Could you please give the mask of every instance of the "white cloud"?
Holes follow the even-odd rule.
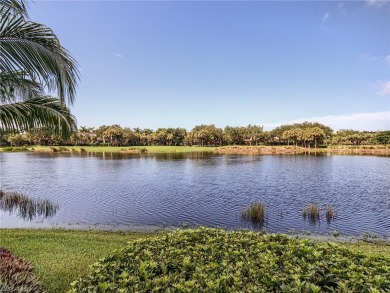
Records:
[[[324,28],[325,28],[325,25],[328,21],[330,16],[330,12],[326,12],[323,16],[322,18],[322,22],[321,27]]]
[[[340,2],[337,7],[337,11],[339,15],[344,16],[345,16],[347,12],[346,11],[345,6],[343,2]]]
[[[306,118],[302,118],[290,121],[286,124],[296,123],[300,123],[305,121],[314,122],[318,122],[330,126],[333,130],[346,129],[351,129],[364,131],[390,130],[390,111],[383,111],[385,112],[363,113],[344,114],[338,115],[333,115],[313,117]]]
[[[385,96],[390,95],[390,80],[388,81],[376,81],[372,86],[378,90],[377,94],[381,96]]]
[[[383,61],[389,65],[390,65],[390,54],[389,54],[385,56],[381,55],[382,56],[378,55],[377,56],[370,54],[372,53],[363,53],[358,56],[361,63],[367,63],[374,62],[378,61],[383,62]]]
[[[390,65],[390,54],[386,56],[385,57],[384,59],[387,64]]]
[[[388,1],[384,0],[366,0],[366,5],[372,7],[377,7],[379,8],[385,5]]]
[[[119,58],[122,58],[124,56],[122,54],[116,53],[114,55]]]
[[[374,61],[376,61],[381,58],[378,57],[373,55],[370,53],[364,53],[360,55],[359,58],[362,63],[366,63]]]

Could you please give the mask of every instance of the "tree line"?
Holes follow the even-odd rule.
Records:
[[[116,124],[110,126],[104,125],[97,128],[82,126],[67,139],[55,134],[51,131],[38,130],[21,133],[4,135],[3,144],[18,146],[25,145],[68,145],[91,146],[210,146],[243,145],[255,146],[260,145],[288,145],[308,148],[333,145],[352,145],[356,146],[363,145],[390,144],[390,131],[378,131],[374,132],[350,130],[339,130],[335,132],[328,126],[315,122],[298,123],[281,125],[270,131],[265,131],[262,126],[257,125],[239,126],[227,126],[223,129],[212,125],[197,125],[190,132],[183,128],[159,128],[155,130],[147,128],[136,128],[122,127]]]

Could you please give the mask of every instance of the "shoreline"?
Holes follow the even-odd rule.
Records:
[[[377,148],[370,146],[361,146],[357,148],[350,146],[333,146],[325,148],[307,148],[291,146],[228,146],[224,147],[216,148],[215,152],[223,154],[246,154],[269,155],[312,155],[323,154],[346,155],[379,155],[390,156],[390,149],[386,146],[377,146]]]
[[[28,231],[32,233],[46,231],[51,232],[84,233],[94,232],[99,233],[128,234],[138,233],[152,235],[158,235],[161,233],[169,233],[178,230],[191,230],[206,226],[172,226],[138,225],[124,225],[102,224],[96,224],[78,223],[67,227],[54,227],[0,227],[0,235],[2,231],[20,231],[18,232]],[[357,244],[362,243],[370,245],[382,245],[389,246],[390,250],[390,236],[381,235],[366,233],[360,235],[344,234],[336,230],[331,232],[313,232],[305,230],[299,230],[291,229],[287,231],[280,231],[280,232],[264,229],[258,230],[254,230],[246,228],[206,227],[208,228],[219,229],[227,231],[249,231],[262,234],[272,234],[285,235],[290,238],[305,239],[321,242],[333,242],[341,244]]]
[[[93,153],[107,153],[130,154],[164,154],[187,153],[207,153],[237,155],[324,155],[373,155],[390,156],[390,146],[379,145],[375,146],[343,146],[345,145],[316,148],[307,148],[292,146],[265,146],[234,146],[212,147],[184,146],[132,146],[128,147],[102,146],[42,146],[20,147],[4,147],[0,148],[0,152],[26,152],[49,153],[70,153],[74,154]]]

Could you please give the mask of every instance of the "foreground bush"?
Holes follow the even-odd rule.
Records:
[[[230,232],[214,229],[200,228],[196,230],[183,230],[148,239],[131,242],[125,249],[116,252],[111,256],[102,260],[94,265],[90,274],[73,283],[71,292],[390,292],[390,259],[383,257],[369,257],[357,254],[331,243],[318,243],[308,240],[291,239],[286,236],[273,234],[263,235],[257,233],[236,231]]]
[[[21,292],[26,293],[45,292],[41,284],[36,276],[32,270],[32,266],[24,260],[20,258],[15,256],[9,251],[1,247],[0,248],[0,292]]]

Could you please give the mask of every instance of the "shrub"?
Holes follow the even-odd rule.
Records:
[[[23,146],[21,147],[3,147],[0,149],[4,152],[24,152],[29,151],[27,147]]]
[[[63,152],[68,152],[71,150],[65,147],[60,147],[59,146],[58,151]]]
[[[200,228],[196,230],[180,230],[153,238],[131,242],[125,248],[94,264],[91,273],[72,283],[70,292],[375,292],[386,292],[390,290],[390,259],[383,257],[369,257],[354,253],[333,243],[318,243],[308,240],[293,239],[283,235],[273,234],[262,234],[245,231],[227,231],[215,229]]]
[[[21,292],[25,293],[40,292],[45,292],[43,287],[39,280],[33,272],[32,266],[24,260],[20,258],[15,256],[9,251],[1,247],[0,248],[0,292]]]

